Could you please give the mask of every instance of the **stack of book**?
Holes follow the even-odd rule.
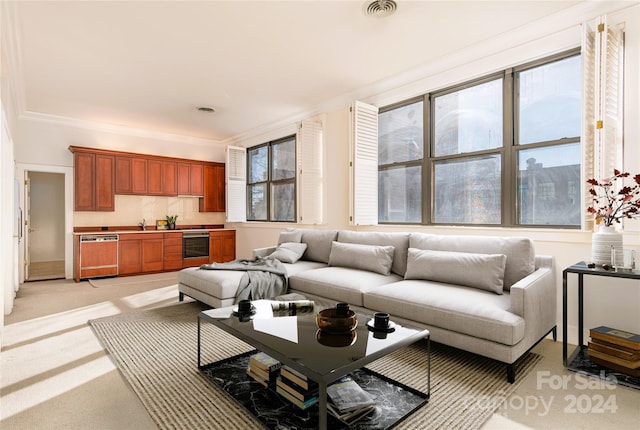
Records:
[[[640,335],[603,326],[590,329],[591,340],[588,344],[588,352],[591,362],[635,377],[640,377]]]
[[[282,364],[277,360],[262,352],[258,352],[250,357],[249,366],[246,373],[255,380],[259,382],[266,387],[275,383]]]
[[[347,376],[335,382],[327,388],[327,393],[328,399],[327,406],[328,412],[346,424],[351,425],[363,418],[375,410],[375,402],[374,398],[357,384],[351,377]]]
[[[302,374],[287,366],[281,368],[280,374],[276,381],[276,392],[297,406],[302,409],[306,409],[314,404],[318,402],[318,384]]]

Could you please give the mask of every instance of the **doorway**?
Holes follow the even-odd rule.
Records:
[[[25,216],[27,220],[27,230],[25,249],[25,281],[34,281],[65,278],[65,174],[59,173],[28,171],[26,175],[25,210]]]

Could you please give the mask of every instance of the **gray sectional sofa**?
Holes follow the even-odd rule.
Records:
[[[432,340],[500,361],[507,365],[507,376],[510,383],[515,380],[515,362],[551,332],[556,339],[556,289],[553,257],[535,255],[532,240],[521,237],[455,236],[418,233],[368,232],[336,230],[296,229],[281,232],[277,246],[254,250],[254,256],[274,256],[282,261],[288,273],[289,291],[323,303],[347,302],[355,309],[367,313],[379,311],[388,312],[393,320],[401,324],[424,327],[430,330]],[[215,307],[232,305],[242,272],[207,270],[188,268],[178,274],[180,296],[187,295]]]

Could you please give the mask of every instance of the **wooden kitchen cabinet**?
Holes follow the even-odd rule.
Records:
[[[132,157],[124,157],[116,156],[115,161],[115,194],[132,194]]]
[[[224,164],[218,163],[208,163],[204,165],[204,195],[199,202],[199,212],[225,212],[225,168]]]
[[[115,194],[126,194],[145,195],[147,192],[147,160],[140,157],[135,157],[115,156]]]
[[[137,274],[162,271],[164,266],[163,239],[163,233],[128,233],[119,235],[119,274],[124,275]]]
[[[164,266],[163,239],[163,233],[157,234],[145,234],[142,240],[142,273],[151,272],[155,272],[162,271]]]
[[[235,260],[236,256],[236,243],[235,230],[221,230],[219,231],[211,231],[209,235],[209,262],[226,262]]]
[[[186,196],[199,197],[199,211],[204,212],[225,212],[225,163],[207,162],[185,159],[70,146],[69,150],[74,154],[75,176],[75,211],[115,211],[115,195]]]
[[[177,163],[158,159],[149,159],[147,162],[147,195],[175,196],[178,194],[177,189]]]
[[[79,151],[74,153],[74,211],[115,211],[115,160],[113,155],[108,155]]]
[[[119,237],[119,250],[118,273],[121,275],[127,275],[140,273],[142,270],[142,259],[141,238],[136,234],[121,234]]]
[[[180,162],[182,163],[177,163],[177,191],[178,195],[203,196],[204,192],[204,167],[203,163]]]
[[[162,161],[149,159],[147,162],[147,195],[163,195],[162,174]]]
[[[182,268],[183,261],[182,246],[182,232],[165,232],[164,235],[163,245],[164,261],[164,270],[178,270]]]

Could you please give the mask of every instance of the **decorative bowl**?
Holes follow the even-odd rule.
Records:
[[[349,310],[347,316],[341,316],[337,315],[337,311],[334,307],[333,308],[325,309],[319,312],[316,319],[318,327],[322,332],[330,334],[347,334],[353,331],[357,325],[357,319],[354,311]]]

